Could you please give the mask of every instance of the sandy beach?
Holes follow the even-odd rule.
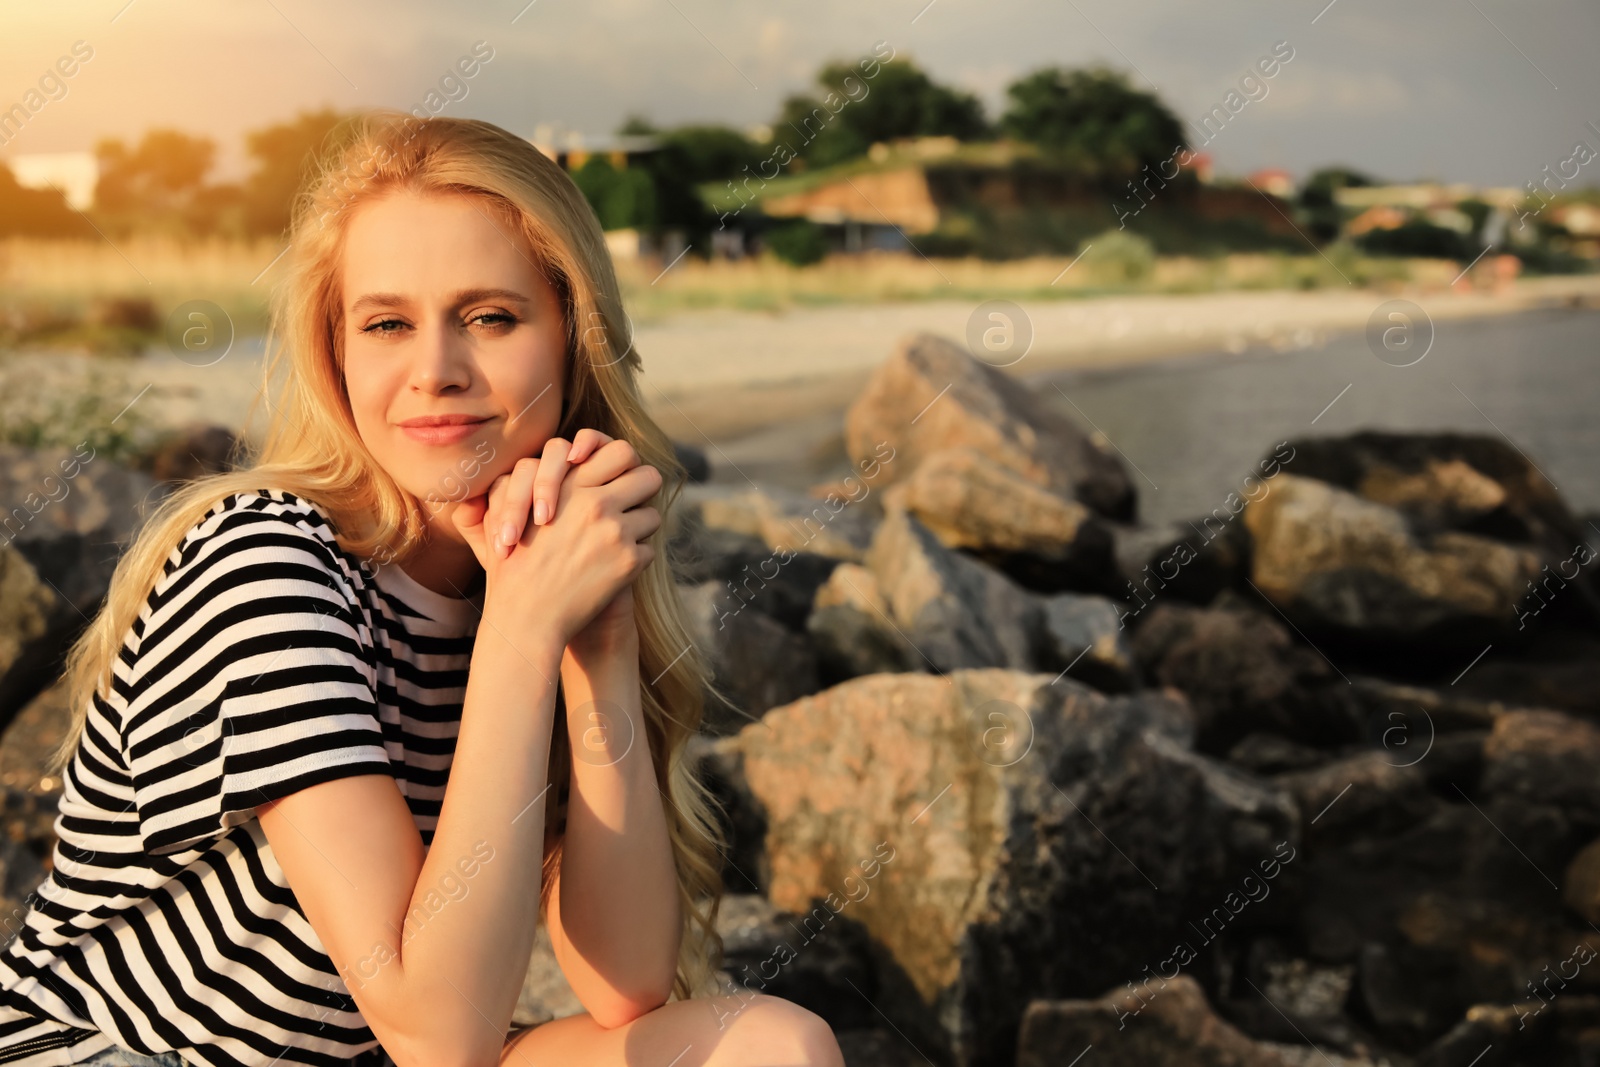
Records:
[[[963,339],[977,305],[970,301],[948,301],[810,308],[786,312],[692,311],[637,326],[636,346],[643,359],[645,399],[668,433],[711,450],[742,438],[740,451],[786,455],[804,467],[803,451],[838,430],[840,414],[872,371],[908,333],[925,330]],[[1600,276],[1570,276],[1523,280],[1503,292],[1252,291],[1180,295],[1132,295],[1021,304],[1034,335],[1029,350],[1007,370],[1022,375],[1072,368],[1112,368],[1203,353],[1257,350],[1288,352],[1321,346],[1331,334],[1362,330],[1378,305],[1397,297],[1414,301],[1435,321],[1502,315],[1543,307],[1600,304]],[[225,357],[206,367],[190,366],[157,349],[138,360],[89,360],[49,351],[8,353],[0,365],[0,381],[32,389],[61,376],[90,375],[147,417],[171,424],[206,422],[242,432],[262,375],[262,338],[241,337]]]

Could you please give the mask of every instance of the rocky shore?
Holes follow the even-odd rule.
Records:
[[[1600,529],[1574,514],[1525,456],[1499,436],[1373,434],[1262,443],[1261,460],[1211,513],[1162,528],[1139,523],[1136,487],[1121,463],[1053,405],[938,335],[916,334],[880,364],[845,418],[851,477],[801,493],[688,486],[669,530],[683,596],[718,677],[697,753],[727,812],[726,982],[796,999],[830,1020],[852,1065],[1382,1064],[1439,1067],[1593,1064],[1600,1049],[1600,825],[1600,588],[1592,573]],[[7,830],[0,851],[8,913],[44,874],[59,783],[37,769],[65,714],[50,666],[97,600],[142,499],[182,473],[172,457],[212,454],[177,441],[142,471],[83,463],[68,494],[44,506],[43,482],[71,452],[0,450],[0,502],[26,518],[0,550],[0,774]],[[528,1022],[581,1010],[541,944],[516,1017]]]

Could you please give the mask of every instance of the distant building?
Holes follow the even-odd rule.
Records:
[[[92,151],[17,154],[5,160],[19,184],[27,188],[42,189],[56,188],[63,192],[69,205],[81,211],[88,210],[92,206],[99,175],[98,163]]]
[[[1407,212],[1389,205],[1376,205],[1365,210],[1350,220],[1344,227],[1346,235],[1353,237],[1360,236],[1375,230],[1386,230],[1399,228],[1408,220],[1409,216]]]
[[[603,155],[614,168],[623,169],[643,156],[660,149],[659,139],[651,135],[595,135],[574,131],[556,131],[552,126],[542,125],[536,128],[534,137],[529,139],[539,150],[569,171],[580,169],[592,156]]]
[[[1289,199],[1294,195],[1296,184],[1293,175],[1289,172],[1280,168],[1267,168],[1256,171],[1249,176],[1248,181],[1263,192],[1284,199]]]
[[[1214,161],[1210,153],[1201,151],[1185,153],[1180,153],[1175,161],[1180,168],[1192,170],[1199,181],[1208,184],[1214,180]]]
[[[1453,207],[1463,201],[1475,199],[1506,211],[1515,211],[1527,196],[1523,191],[1515,188],[1481,187],[1463,183],[1417,183],[1405,185],[1349,186],[1339,188],[1335,193],[1336,202],[1343,207],[1359,210],[1380,206],[1407,208],[1422,212]]]
[[[925,138],[872,147],[866,167],[854,162],[824,171],[730,184],[721,204],[731,227],[749,207],[772,219],[803,218],[828,229],[833,248],[847,252],[878,250],[911,251],[917,238],[953,224],[958,232],[974,217],[1016,220],[1021,227],[1038,218],[1069,219],[1110,227],[1118,222],[1117,205],[1092,183],[1032,146],[1006,142],[956,144],[951,139]],[[1175,211],[1204,224],[1245,221],[1266,235],[1293,236],[1295,231],[1279,211],[1248,187],[1224,188],[1203,182],[1210,172],[1209,154],[1183,155],[1179,164],[1202,181],[1181,192],[1161,192],[1166,183],[1155,177],[1140,188],[1160,210]],[[1130,185],[1123,200],[1136,216],[1144,203]]]

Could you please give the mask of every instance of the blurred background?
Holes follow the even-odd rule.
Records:
[[[1600,1064],[1600,880],[1600,584],[1596,340],[1600,333],[1600,12],[1579,1],[1436,0],[1379,9],[1357,0],[1167,6],[1099,0],[718,6],[698,0],[229,6],[113,0],[6,12],[0,48],[0,771],[6,792],[0,894],[20,902],[48,868],[60,781],[39,770],[64,721],[59,656],[98,606],[111,570],[149,503],[259,435],[266,315],[295,189],[350,116],[369,106],[483,119],[524,137],[567,170],[598,216],[622,281],[647,400],[694,473],[673,523],[683,593],[733,706],[713,704],[698,751],[728,810],[727,982],[786,995],[827,1016],[855,1064]],[[518,1012],[529,1021],[580,1011],[542,945]]]

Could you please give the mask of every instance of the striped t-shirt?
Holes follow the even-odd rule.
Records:
[[[482,595],[465,600],[427,590],[394,564],[375,568],[339,547],[327,518],[307,501],[280,489],[263,489],[222,498],[174,549],[122,646],[109,699],[93,696],[82,738],[64,778],[52,872],[29,899],[27,915],[0,953],[0,1062],[18,1067],[72,1064],[114,1045],[147,1054],[176,1050],[188,1064],[234,1065],[388,1063],[387,1059],[301,909],[255,816],[254,807],[323,781],[364,774],[389,774],[405,798],[426,846],[432,840],[453,756]]]

